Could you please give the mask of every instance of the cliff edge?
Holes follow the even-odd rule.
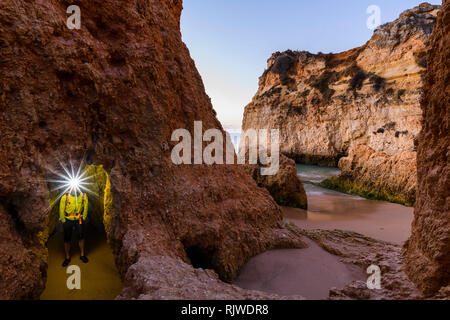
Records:
[[[399,18],[376,29],[372,38],[363,46],[337,54],[315,54],[295,51],[277,52],[269,59],[267,68],[259,81],[259,88],[251,103],[245,108],[243,130],[263,128],[280,130],[281,152],[298,162],[331,166],[339,165],[343,170],[344,179],[333,182],[337,187],[344,188],[350,183],[355,191],[361,185],[367,186],[366,192],[405,203],[413,203],[416,182],[415,167],[415,141],[421,128],[422,112],[420,106],[420,99],[427,62],[426,48],[440,7],[425,3],[401,14]],[[393,157],[401,153],[401,160],[376,161],[368,163],[359,161],[365,171],[370,171],[377,166],[380,173],[390,172],[393,166],[403,166],[394,170],[412,173],[407,177],[397,179],[394,175],[390,176],[389,185],[380,180],[385,174],[372,173],[361,175],[349,163],[365,155],[354,153],[359,145],[367,147],[366,152],[378,154],[374,159]]]

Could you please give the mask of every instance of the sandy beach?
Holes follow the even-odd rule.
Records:
[[[309,197],[309,210],[305,210],[283,207],[284,217],[289,221],[304,229],[324,229],[333,230],[335,229],[353,231],[373,238],[397,244],[401,244],[408,239],[411,232],[411,225],[413,218],[413,208],[406,207],[396,204],[379,201],[365,200],[350,196],[336,193],[332,195],[325,195]]]
[[[69,290],[66,285],[67,278],[71,275],[66,273],[67,268],[61,266],[64,259],[63,236],[61,232],[56,233],[50,239],[48,243],[49,254],[46,287],[40,298],[43,300],[112,300],[122,291],[122,283],[117,269],[115,265],[113,254],[106,240],[106,236],[104,231],[99,231],[93,228],[88,228],[86,239],[86,251],[89,259],[89,263],[85,264],[79,259],[79,251],[75,236],[73,236],[71,265],[76,265],[80,267],[81,271],[81,290]]]
[[[336,287],[340,288],[355,280],[363,280],[367,276],[357,267],[340,262],[340,258],[329,253],[324,250],[311,240],[305,239],[310,247],[304,249],[284,250],[275,250],[266,252],[250,260],[243,269],[240,275],[234,284],[243,288],[252,290],[256,290],[278,294],[282,296],[299,295],[312,300],[328,298],[330,288]]]

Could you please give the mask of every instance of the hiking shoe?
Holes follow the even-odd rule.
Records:
[[[88,263],[88,258],[85,256],[80,256],[80,260],[84,263]]]
[[[69,264],[71,260],[70,257],[69,259],[65,259],[62,264],[63,267],[67,267]]]

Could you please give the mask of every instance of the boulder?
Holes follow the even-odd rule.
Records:
[[[280,155],[278,172],[274,175],[269,175],[265,176],[261,175],[261,165],[252,165],[248,164],[243,166],[245,172],[249,174],[256,182],[258,186],[267,189],[273,198],[279,205],[304,209],[307,209],[307,196],[303,184],[298,175],[295,161],[292,160],[283,155]]]

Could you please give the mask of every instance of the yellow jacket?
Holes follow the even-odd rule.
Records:
[[[82,214],[82,219],[85,220],[87,216],[88,212],[88,198],[85,194],[84,199],[84,205],[83,202],[83,194],[81,194],[76,197],[70,194],[69,195],[69,199],[66,205],[66,195],[63,196],[60,201],[60,205],[59,214],[60,220],[64,223],[66,219],[71,220],[76,220],[80,219],[76,216],[66,216],[65,213],[70,214]]]

